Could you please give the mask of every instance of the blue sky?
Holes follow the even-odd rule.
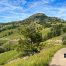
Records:
[[[66,20],[66,0],[0,0],[0,22],[8,22],[22,20],[28,17],[33,14],[38,13],[43,13],[49,16],[53,16],[61,18]]]

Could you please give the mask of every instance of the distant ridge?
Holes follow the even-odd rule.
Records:
[[[41,23],[52,22],[66,22],[66,21],[65,21],[62,19],[60,19],[56,17],[50,17],[46,15],[43,13],[38,13],[34,14],[27,18],[23,20],[10,22],[6,23],[0,23],[0,25],[10,24],[15,23],[28,23],[32,22],[37,21]]]

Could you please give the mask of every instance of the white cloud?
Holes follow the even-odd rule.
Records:
[[[6,7],[1,9],[0,8],[0,12],[7,11],[11,11],[9,12],[16,10],[20,10],[18,11],[24,12],[25,10],[24,11],[23,7],[10,4],[9,5],[9,1],[7,0],[6,1],[2,0],[0,3],[0,5],[4,5]],[[19,0],[17,1],[25,3],[24,1],[26,0]],[[16,3],[15,2],[15,4],[16,4]],[[17,11],[17,13],[18,13],[18,12]]]
[[[29,0],[15,0],[13,2],[9,2],[12,0],[0,0],[0,5],[2,5],[6,6],[2,8],[2,6],[0,8],[0,14],[4,14],[5,15],[0,15],[0,18],[2,18],[7,21],[8,20],[12,20],[23,19],[30,15],[35,13],[40,12],[44,13],[50,16],[54,16],[58,17],[63,18],[65,19],[66,15],[66,10],[65,3],[61,6],[63,7],[57,7],[48,5],[51,4],[49,3],[56,1],[54,0],[38,0],[34,2],[33,1],[28,4],[28,2],[27,1]],[[28,7],[24,8],[24,6],[19,6],[21,5],[25,5],[27,3],[27,5],[26,6]],[[62,4],[61,2],[60,4]]]

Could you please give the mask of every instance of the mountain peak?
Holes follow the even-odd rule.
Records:
[[[41,13],[37,13],[32,16],[46,16],[47,17],[45,14]]]

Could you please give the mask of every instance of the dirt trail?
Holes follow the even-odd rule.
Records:
[[[66,53],[66,48],[62,48],[64,49],[59,50],[54,56],[52,59],[52,60],[49,65],[50,66],[66,66],[66,58],[64,58],[64,53]]]

